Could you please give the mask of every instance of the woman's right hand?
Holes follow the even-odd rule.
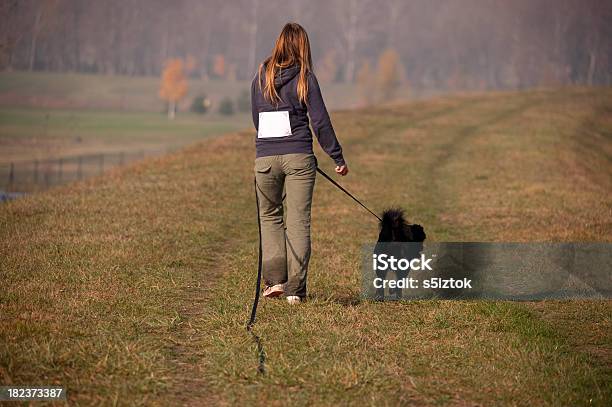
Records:
[[[343,176],[347,175],[349,171],[348,167],[345,163],[345,165],[335,167],[335,172],[340,175]]]

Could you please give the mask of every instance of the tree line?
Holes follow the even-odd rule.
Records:
[[[5,0],[0,3],[0,69],[134,75],[160,75],[167,60],[174,58],[193,61],[192,77],[250,80],[260,61],[268,55],[283,23],[296,20],[307,29],[312,43],[316,73],[323,82],[367,83],[366,77],[379,69],[416,89],[502,89],[567,84],[612,85],[612,2],[605,0],[385,0],[266,0],[103,0]],[[380,85],[392,91],[396,82]]]

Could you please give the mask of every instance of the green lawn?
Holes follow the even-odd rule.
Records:
[[[188,113],[181,114],[174,120],[169,120],[164,114],[148,112],[129,112],[28,108],[0,108],[0,143],[3,147],[0,153],[0,163],[46,158],[117,151],[131,151],[159,147],[175,147],[187,145],[211,136],[247,128],[251,123],[251,115],[244,113],[227,116],[216,115],[204,116]]]
[[[360,251],[363,244],[375,241],[378,226],[358,207],[321,178],[317,181],[313,210],[313,254],[309,276],[309,301],[294,308],[281,301],[262,301],[255,330],[266,352],[266,375],[258,374],[255,344],[244,329],[252,299],[256,271],[257,233],[252,183],[253,131],[213,138],[165,157],[148,160],[103,176],[13,201],[0,207],[0,384],[65,384],[71,402],[82,404],[169,405],[182,404],[334,405],[339,404],[396,405],[609,405],[612,400],[612,301],[497,302],[493,301],[425,301],[378,303],[360,300]],[[341,182],[377,210],[396,204],[406,208],[411,220],[424,225],[431,241],[611,241],[612,231],[612,90],[570,88],[449,98],[332,114],[352,173]],[[317,149],[322,168],[331,170],[331,162]]]

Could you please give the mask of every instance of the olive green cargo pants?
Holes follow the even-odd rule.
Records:
[[[255,174],[260,208],[259,213],[262,232],[262,251],[263,277],[266,285],[285,284],[285,295],[306,296],[306,278],[311,249],[310,229],[311,223],[311,206],[316,174],[316,161],[313,154],[286,154],[255,158]],[[283,206],[283,189],[286,195],[284,208]]]

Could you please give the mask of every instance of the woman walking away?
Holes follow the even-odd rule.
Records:
[[[271,55],[260,66],[251,86],[251,95],[253,122],[257,131],[256,144],[255,175],[262,235],[262,258],[265,287],[263,295],[269,298],[285,295],[290,304],[300,303],[305,297],[307,290],[306,283],[311,247],[310,229],[311,223],[311,206],[317,166],[312,147],[311,123],[320,145],[336,164],[335,172],[343,176],[349,172],[325,106],[317,80],[312,70],[311,52],[307,32],[297,23],[288,23],[283,28],[276,42]],[[285,193],[286,215],[283,208],[283,189]]]

